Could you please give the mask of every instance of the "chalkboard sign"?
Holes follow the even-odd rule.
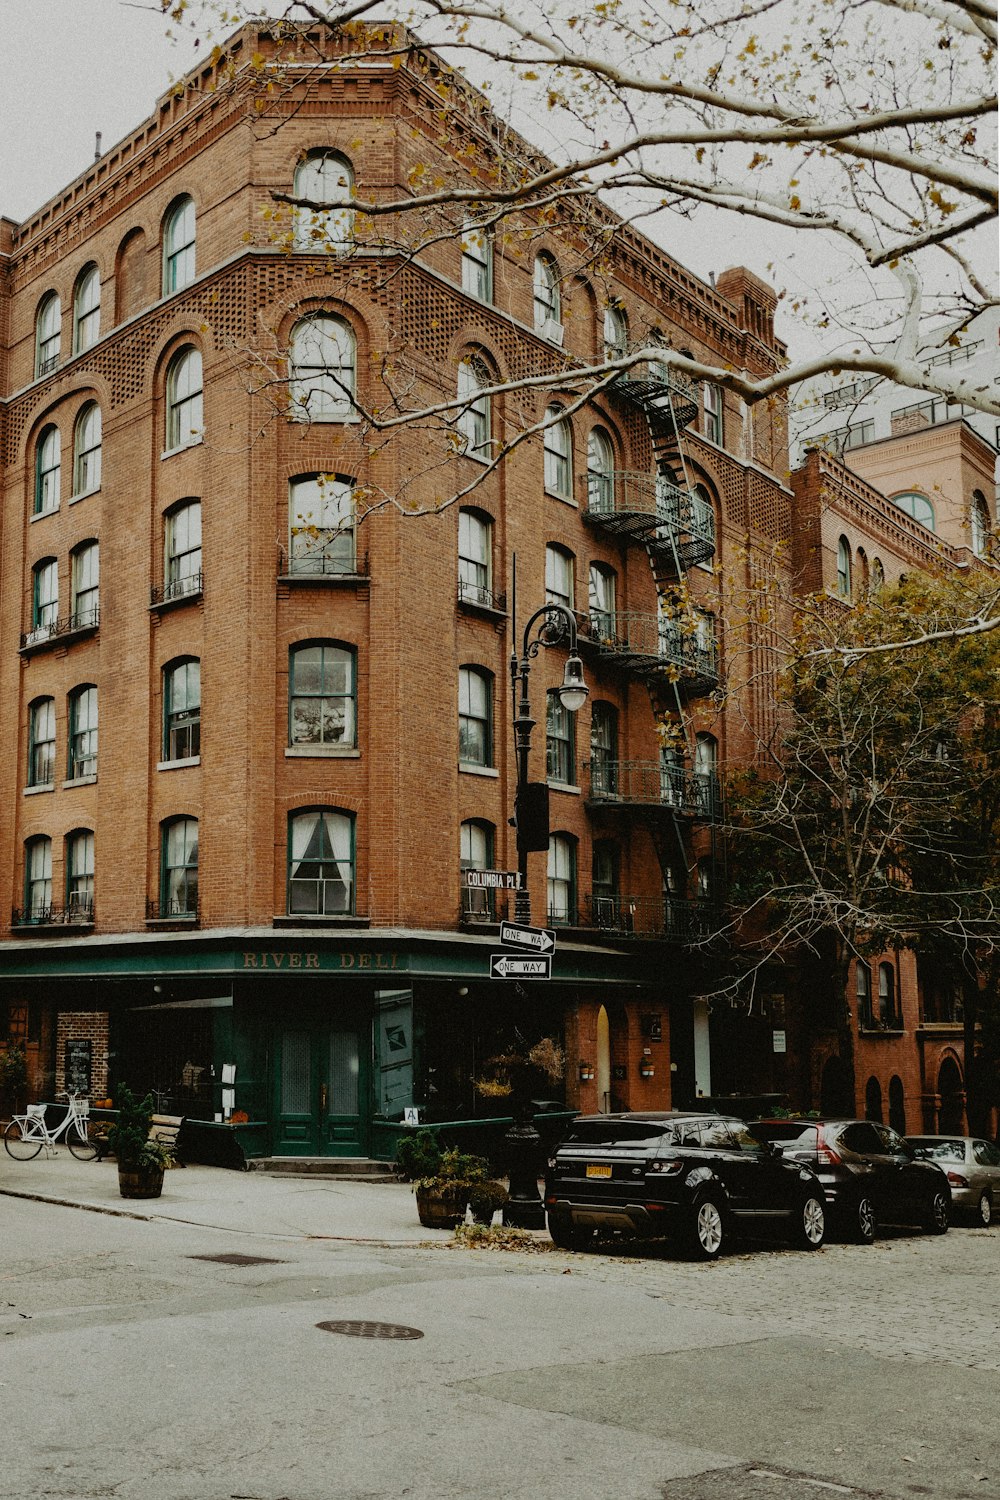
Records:
[[[66,1090],[89,1096],[91,1088],[91,1053],[92,1043],[90,1039],[69,1040],[66,1044],[65,1069]]]

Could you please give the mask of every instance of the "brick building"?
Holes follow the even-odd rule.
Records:
[[[664,1107],[703,1095],[786,1087],[768,1030],[710,1015],[686,941],[709,921],[718,895],[717,766],[741,752],[742,722],[712,696],[726,674],[763,730],[772,714],[775,641],[764,628],[727,657],[727,579],[745,588],[792,527],[783,403],[748,411],[717,387],[694,390],[654,361],[595,391],[578,372],[595,359],[656,343],[761,374],[781,363],[772,291],[742,268],[709,285],[599,208],[511,220],[495,235],[459,203],[422,217],[419,243],[404,220],[360,215],[354,202],[403,198],[429,173],[458,186],[531,155],[472,92],[415,43],[399,60],[384,34],[359,53],[320,29],[282,41],[252,25],[157,103],[154,114],[25,223],[0,222],[3,505],[0,535],[0,721],[10,753],[0,772],[0,997],[11,1038],[26,1041],[38,1097],[74,1078],[99,1095],[119,1080],[160,1091],[161,1107],[213,1121],[239,1111],[250,1153],[392,1155],[395,1123],[411,1104],[437,1120],[482,1111],[471,1081],[510,1026],[566,1039],[566,1101],[583,1108]],[[533,777],[549,782],[550,846],[529,861],[532,912],[559,929],[551,981],[525,985],[489,978],[505,897],[463,887],[463,869],[515,870],[509,659],[518,630],[545,600],[563,603],[577,618],[590,698],[574,720],[557,699],[567,649],[543,648],[532,665]],[[283,84],[259,119],[256,59],[281,60]],[[276,220],[273,193],[293,191],[319,206]],[[541,393],[515,383],[544,372],[560,379]],[[392,417],[423,408],[425,420],[392,426]]]

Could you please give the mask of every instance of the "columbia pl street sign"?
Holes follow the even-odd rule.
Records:
[[[533,980],[547,980],[551,978],[551,967],[552,961],[550,955],[533,956],[508,953],[495,953],[490,955],[490,977],[502,979]]]
[[[518,926],[503,922],[500,927],[500,939],[502,944],[528,949],[543,954],[552,954],[556,945],[556,934],[553,930],[524,926]]]

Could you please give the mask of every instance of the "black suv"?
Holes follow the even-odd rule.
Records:
[[[715,1114],[630,1112],[577,1118],[547,1165],[545,1196],[549,1234],[561,1248],[580,1248],[599,1230],[620,1230],[639,1236],[666,1235],[683,1239],[698,1257],[717,1258],[735,1225],[783,1224],[790,1239],[803,1249],[819,1249],[825,1237],[824,1193],[812,1168],[785,1159],[780,1151],[757,1139],[743,1121]]]
[[[948,1227],[952,1193],[945,1173],[936,1163],[917,1159],[914,1149],[892,1129],[872,1121],[795,1118],[754,1122],[753,1133],[781,1148],[787,1158],[813,1168],[822,1184],[831,1224],[860,1242],[872,1242],[878,1221],[918,1225],[933,1233],[944,1234]]]

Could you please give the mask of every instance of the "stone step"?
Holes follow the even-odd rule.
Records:
[[[323,1176],[344,1180],[370,1182],[383,1182],[396,1180],[396,1174],[392,1163],[373,1159],[350,1157],[272,1157],[253,1159],[248,1163],[250,1170],[287,1175]]]

